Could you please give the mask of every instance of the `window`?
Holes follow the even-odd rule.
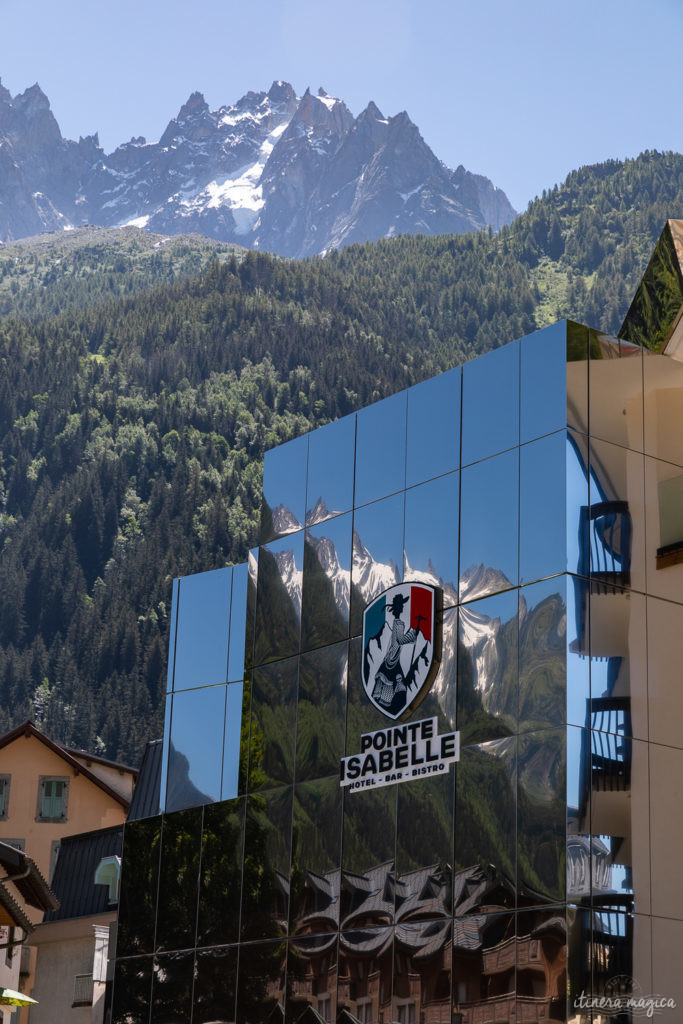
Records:
[[[67,778],[51,776],[41,776],[39,782],[37,820],[42,821],[65,821],[67,817],[68,787],[69,783]]]
[[[11,775],[0,775],[0,820],[5,820],[8,818],[9,798]]]

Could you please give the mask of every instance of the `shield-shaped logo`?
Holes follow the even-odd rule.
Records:
[[[404,717],[418,706],[428,691],[438,669],[441,655],[441,589],[419,583],[405,583],[391,587],[378,596],[365,610],[363,620],[362,679],[368,698],[384,715],[394,720]]]

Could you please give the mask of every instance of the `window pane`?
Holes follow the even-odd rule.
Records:
[[[247,796],[241,919],[242,941],[286,935],[289,912],[289,884],[291,857],[292,819],[292,787]]]
[[[374,790],[347,791],[344,795],[342,896],[341,901],[341,922],[362,919],[369,926],[376,926],[394,919],[393,889],[389,877],[393,872],[396,835],[396,803],[398,786],[389,786]]]
[[[457,722],[461,737],[461,744],[465,746],[513,734],[517,731],[518,689],[518,592],[514,590],[497,596],[461,606],[459,610],[460,620],[459,633]]]
[[[114,988],[111,1024],[149,1024],[152,972],[152,957],[139,957],[131,960],[117,960],[114,978]]]
[[[168,782],[166,809],[170,811],[212,802],[220,798],[220,790],[226,692],[225,685],[181,692],[174,695],[169,753]]]
[[[244,563],[233,567],[233,576],[230,621],[230,637],[228,671],[228,682],[241,680],[244,675],[247,604],[248,564]]]
[[[291,875],[291,900],[290,917],[292,933],[306,932],[313,929],[318,932],[336,931],[339,924],[339,886],[340,882],[342,793],[336,776],[295,786],[293,843]]]
[[[645,450],[648,455],[665,461],[679,467],[683,467],[683,366],[679,360],[668,356],[648,352],[644,356],[644,416]]]
[[[252,679],[251,702],[249,790],[269,788],[279,784],[292,782],[294,770],[294,747],[296,724],[296,710],[298,675],[298,658],[290,658],[254,670]]]
[[[304,551],[303,593],[302,606],[302,649],[308,649],[347,638],[349,631],[350,579],[351,562],[352,516],[348,514],[307,530]]]
[[[226,681],[228,654],[230,603],[232,569],[220,569],[182,578],[180,582],[178,604],[174,683],[175,690]]]
[[[426,920],[450,915],[451,908],[455,774],[453,769],[447,774],[396,786],[397,794],[396,895],[395,899],[396,919]]]
[[[163,816],[159,887],[161,896],[158,907],[156,941],[156,950],[169,950],[187,948],[194,945],[198,892],[202,812],[199,807]]]
[[[339,955],[337,1007],[339,1021],[357,1021],[361,1024],[384,1024],[393,1020],[391,1012],[393,961],[393,929],[388,927],[372,929],[360,927],[356,930],[343,931],[339,937]]]
[[[453,1020],[467,1020],[472,1003],[476,1009],[478,1021],[514,1022],[518,1019],[515,1010],[515,975],[516,921],[514,913],[480,915],[476,917],[461,916],[453,923],[452,964]],[[533,1005],[534,1018],[540,1022],[546,1018],[539,1013],[538,1017],[535,999]],[[526,1014],[522,1011],[519,1021],[525,1021]]]
[[[566,502],[566,473],[565,464],[567,440],[565,431],[547,436],[523,446],[520,450],[520,582],[524,583],[543,578],[565,570],[567,561],[566,546],[567,527]]]
[[[198,950],[196,960],[196,974],[194,986],[192,1024],[229,1024],[235,1020],[235,1009],[238,947],[229,948]]]
[[[403,488],[405,483],[406,426],[406,393],[402,392],[361,410],[357,417],[355,492],[354,505],[360,506],[393,493]]]
[[[457,603],[459,504],[459,473],[455,472],[406,491],[405,530],[405,560],[404,579],[420,581],[442,587],[444,608]]]
[[[220,945],[239,941],[239,920],[241,893],[245,798],[240,798],[205,807],[202,837],[201,869],[197,931],[197,946]]]
[[[243,700],[243,682],[229,684],[227,688],[226,697],[224,744],[221,789],[221,799],[226,800],[236,796],[239,789],[239,769],[242,738]]]
[[[460,600],[465,601],[517,585],[518,576],[518,512],[519,458],[517,449],[463,469],[461,476],[460,579]]]
[[[467,465],[514,447],[519,444],[519,369],[520,349],[519,342],[515,341],[466,363],[463,367],[462,445],[462,466]]]
[[[312,432],[309,436],[306,525],[310,526],[351,509],[353,500],[356,416],[350,415]]]
[[[336,1020],[337,970],[337,954],[338,940],[336,935],[303,935],[289,943],[287,970],[287,992],[286,1015],[289,1021],[315,1021],[319,1024],[333,1024]]]
[[[270,1021],[274,1024],[283,1019],[282,1009],[285,997],[285,980],[287,961],[287,944],[283,942],[269,942],[244,945],[240,948],[237,996],[237,1009],[236,1020],[237,1024],[263,1024]]]
[[[517,829],[518,855],[518,891],[520,903],[529,905],[554,900],[564,900],[566,890],[565,865],[566,817],[566,733],[564,729],[525,734],[518,739],[518,806]]]
[[[153,952],[156,911],[159,860],[161,841],[161,816],[126,823],[124,830],[117,945],[117,956],[130,956],[141,953]]]
[[[338,773],[340,759],[344,753],[348,651],[348,644],[344,642],[302,655],[300,660],[299,693],[297,712],[297,752],[296,779],[300,781]]]
[[[286,657],[298,652],[300,641],[304,533],[287,537],[260,548],[259,552],[254,654],[254,663],[258,665],[264,662]]]
[[[150,1024],[186,1024],[191,1018],[191,1001],[194,966],[194,952],[188,953],[169,953],[155,958],[152,991],[152,1004]]]
[[[564,428],[567,422],[567,322],[561,321],[521,339],[521,385],[520,436],[523,443]]]
[[[306,487],[308,435],[304,435],[266,452],[264,456],[263,489],[263,499],[261,521],[260,543],[265,544],[276,538],[303,528],[306,497]]]
[[[408,487],[459,468],[460,458],[460,426],[462,371],[460,366],[408,389],[408,416],[406,482]]]
[[[352,564],[351,621],[351,636],[362,632],[362,617],[365,607],[377,594],[399,582],[402,574],[403,552],[404,495],[398,494],[356,511],[354,517]]]

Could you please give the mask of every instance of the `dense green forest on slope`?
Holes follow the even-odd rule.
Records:
[[[0,511],[0,731],[30,716],[54,738],[136,762],[146,739],[161,732],[171,578],[243,559],[255,540],[263,451],[282,441],[567,314],[613,331],[618,326],[666,217],[683,215],[683,156],[646,154],[634,161],[584,168],[536,202],[501,235],[406,236],[299,262],[253,253],[217,251],[198,237],[155,250],[135,234],[68,241],[58,236],[53,250],[25,246],[0,249]]]

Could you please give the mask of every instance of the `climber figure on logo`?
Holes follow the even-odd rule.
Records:
[[[375,676],[373,695],[374,700],[393,715],[399,713],[405,705],[407,688],[400,659],[401,648],[408,644],[414,644],[418,634],[416,628],[410,628],[406,633],[404,623],[401,617],[404,606],[410,599],[397,592],[388,608],[393,618],[389,648]]]

